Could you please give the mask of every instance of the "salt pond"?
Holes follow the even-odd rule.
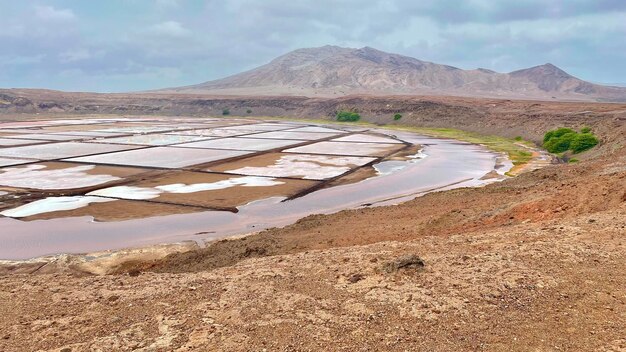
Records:
[[[65,158],[75,164],[46,166],[40,163],[0,168],[0,185],[17,188],[58,190],[87,186],[102,187],[79,195],[46,197],[4,210],[0,214],[11,217],[27,217],[47,212],[81,214],[104,209],[132,213],[135,207],[196,207],[229,206],[228,197],[235,197],[240,204],[237,212],[189,209],[168,215],[112,222],[95,222],[88,216],[60,217],[47,220],[23,221],[11,218],[0,218],[0,259],[22,259],[46,254],[93,251],[189,240],[206,240],[288,224],[310,214],[335,212],[343,209],[397,203],[434,190],[479,185],[494,181],[481,179],[496,168],[496,159],[503,157],[480,146],[421,136],[406,132],[393,132],[380,129],[369,131],[364,127],[307,125],[288,123],[274,123],[232,119],[180,119],[180,127],[167,119],[152,118],[131,122],[142,125],[102,128],[98,132],[83,135],[99,142],[54,142],[34,146],[0,148],[0,165],[25,162],[17,158],[55,159]],[[323,188],[323,182],[372,163],[377,175],[358,182]],[[113,143],[136,141],[172,141],[167,136],[211,137],[206,140],[170,146],[145,146]],[[50,133],[63,134],[63,128],[52,121],[0,124],[3,129],[55,128]],[[107,166],[110,170],[97,171],[101,164],[134,166],[137,174]],[[379,157],[402,150],[414,150],[411,155],[385,160]],[[107,137],[112,133],[144,133],[140,136],[115,140]],[[497,172],[503,174],[511,165],[499,159]],[[89,123],[132,123],[127,120],[93,120]],[[82,126],[73,120],[66,120],[72,131]],[[417,154],[411,145],[422,144],[423,150]],[[221,123],[235,126],[211,128]],[[139,167],[156,168],[151,173]],[[78,136],[83,132],[67,131]]]

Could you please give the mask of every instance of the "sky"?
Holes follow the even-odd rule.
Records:
[[[123,92],[189,85],[220,78],[265,64],[277,56],[299,48],[332,45],[357,48],[368,46],[381,50],[466,69],[486,68],[501,72],[508,72],[549,62],[582,79],[598,83],[626,85],[626,0],[620,0],[362,0],[113,0],[101,1],[79,0],[0,0],[0,88],[45,88],[72,91]]]

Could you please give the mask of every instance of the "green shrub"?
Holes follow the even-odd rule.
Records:
[[[579,160],[574,158],[570,159],[567,161],[570,163],[575,163],[579,162]]]
[[[583,133],[577,135],[575,139],[570,143],[570,149],[575,153],[579,153],[592,148],[600,142],[593,134],[587,133]]]
[[[222,114],[222,115],[227,116],[225,115],[230,115],[230,110],[228,109],[223,109]]]
[[[517,136],[513,139],[516,141],[522,141],[522,137],[521,136]]]
[[[591,128],[587,127],[583,127],[581,130],[581,133],[591,133]]]
[[[394,116],[394,120],[396,121],[401,119],[402,117],[402,115],[398,113],[397,112]]]
[[[573,132],[571,133],[567,133],[557,137],[551,137],[548,141],[544,143],[544,148],[552,153],[562,153],[570,149],[571,143],[576,139],[577,133]]]
[[[247,109],[246,113],[250,114],[251,112],[252,114],[252,110],[251,109]]]
[[[356,112],[344,111],[338,111],[336,115],[336,119],[337,121],[346,122],[354,122],[359,120],[361,116],[357,113]]]
[[[544,135],[544,140],[543,147],[548,151],[552,153],[563,153],[567,151],[571,151],[574,153],[579,153],[593,147],[599,143],[599,140],[588,130],[582,133],[578,133],[571,129],[567,128],[559,128],[555,130],[549,131]]]
[[[558,129],[550,131],[547,132],[544,136],[543,142],[545,143],[546,142],[551,139],[555,137],[560,137],[568,133],[575,133],[575,131],[569,128],[558,128]]]

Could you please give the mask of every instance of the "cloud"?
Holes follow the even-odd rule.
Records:
[[[94,1],[72,0],[55,1],[39,0],[36,7],[25,1],[7,2],[0,13],[0,48],[0,87],[41,87],[74,90],[122,91],[192,84],[222,77],[263,64],[291,50],[328,44],[352,47],[370,46],[378,49],[463,68],[483,67],[503,72],[550,62],[581,78],[594,81],[626,82],[626,22],[626,1],[610,0],[406,0],[290,0],[258,0],[200,1],[163,0]]]
[[[150,26],[148,32],[155,35],[160,36],[176,37],[177,38],[190,36],[191,32],[187,29],[180,23],[176,21],[166,21]]]
[[[75,49],[63,52],[64,53],[59,54],[59,58],[62,63],[70,63],[83,60],[86,60],[92,57],[92,53],[87,49],[81,48],[77,49]]]
[[[180,0],[156,0],[156,4],[157,8],[162,9],[166,9],[179,7],[180,5]]]
[[[67,21],[74,20],[76,17],[73,11],[69,9],[56,9],[52,6],[47,6],[36,5],[34,8],[35,16],[40,19],[46,21]]]

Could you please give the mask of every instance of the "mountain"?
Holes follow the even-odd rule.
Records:
[[[278,57],[267,64],[245,72],[221,79],[190,86],[165,89],[164,92],[220,94],[225,95],[282,95],[333,96],[355,94],[387,95],[392,94],[425,95],[449,95],[541,99],[626,101],[626,88],[597,85],[578,79],[549,63],[508,73],[500,73],[486,69],[465,70],[450,66],[424,61],[401,55],[388,53],[368,47],[356,49],[333,46],[299,49]]]

